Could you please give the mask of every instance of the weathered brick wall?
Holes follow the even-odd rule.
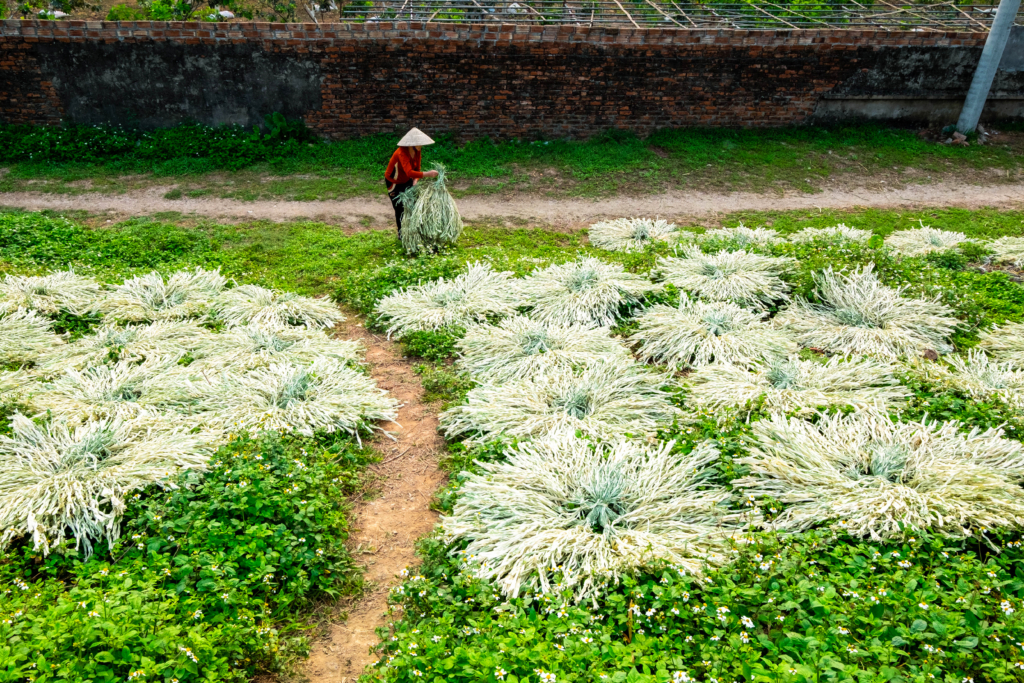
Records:
[[[986,35],[982,34],[864,31],[755,31],[591,28],[566,26],[395,24],[318,25],[314,24],[8,21],[0,23],[0,117],[9,122],[57,123],[62,120],[156,126],[189,118],[212,123],[257,123],[272,110],[303,117],[312,128],[333,138],[399,130],[415,125],[473,136],[584,136],[615,126],[645,133],[667,126],[782,126],[810,121],[823,98],[835,92],[888,90],[886,96],[920,97],[922,89],[962,98]],[[997,89],[1024,97],[1024,75],[1001,73]]]

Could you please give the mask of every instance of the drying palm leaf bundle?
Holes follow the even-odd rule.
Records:
[[[608,328],[593,328],[582,325],[560,325],[546,324],[521,316],[513,316],[495,325],[475,325],[468,328],[465,337],[458,341],[459,366],[477,381],[497,384],[518,379],[532,378],[550,372],[580,368],[602,361],[627,360],[630,354],[625,346],[610,336]]]
[[[750,468],[750,474],[731,483],[755,497],[768,497],[787,506],[771,526],[784,531],[801,531],[830,520],[853,536],[882,540],[904,539],[925,530],[957,538],[968,536],[975,530],[1024,529],[1024,500],[1020,486],[1024,479],[1024,444],[1004,438],[1000,430],[961,432],[959,423],[898,423],[879,413],[864,412],[848,416],[823,416],[814,424],[801,419],[778,416],[753,423],[755,446],[737,463]]]
[[[594,327],[613,326],[619,318],[623,307],[637,304],[645,293],[662,288],[642,276],[627,272],[619,264],[609,264],[592,257],[583,257],[576,261],[562,264],[555,264],[534,272],[522,281],[522,289],[527,303],[531,308],[528,316],[541,322],[562,325],[580,324]]]
[[[1007,323],[1000,326],[996,326],[989,330],[980,333],[978,348],[983,349],[999,361],[1010,363],[1018,368],[1024,368],[1024,323]]]
[[[916,369],[925,379],[944,388],[958,391],[969,396],[973,399],[998,399],[1005,403],[1018,409],[1024,408],[1024,370],[1015,369],[1013,364],[990,359],[982,350],[973,349],[964,354],[945,358],[948,364],[944,366],[933,363],[916,363]]]
[[[725,228],[709,230],[699,236],[700,241],[719,240],[729,242],[733,247],[742,249],[757,248],[765,248],[783,240],[775,230],[762,227],[751,229],[741,224],[734,228]]]
[[[744,365],[757,361],[787,356],[797,351],[797,345],[789,335],[764,322],[764,315],[747,310],[731,302],[712,302],[694,301],[683,295],[677,308],[659,304],[648,309],[638,318],[639,328],[628,340],[638,346],[638,355],[645,361],[652,361],[682,368],[701,367],[715,361]]]
[[[148,324],[128,325],[124,327],[112,324],[106,324],[98,328],[93,334],[85,335],[74,342],[58,348],[38,363],[40,372],[47,377],[58,375],[69,369],[81,370],[90,366],[122,361],[136,363],[160,358],[177,360],[209,343],[214,334],[192,322],[168,320]]]
[[[372,421],[395,421],[397,414],[398,402],[377,386],[373,379],[336,359],[321,358],[309,365],[277,363],[239,375],[226,375],[220,384],[220,390],[209,398],[216,422],[226,428],[254,431],[274,430],[311,436],[317,431],[332,432],[341,431],[359,437],[359,428],[370,427]]]
[[[574,591],[577,599],[595,598],[605,586],[614,585],[622,574],[656,561],[667,562],[688,573],[700,574],[706,563],[723,560],[728,550],[727,534],[739,527],[719,504],[731,495],[711,481],[714,464],[720,453],[707,441],[685,455],[672,452],[674,441],[647,446],[627,441],[596,445],[567,433],[535,442],[520,444],[509,451],[506,463],[479,463],[480,473],[466,473],[453,513],[440,521],[447,539],[468,541],[462,556],[469,558],[468,566],[479,578],[495,581],[510,598],[524,591],[550,592],[556,582]]]
[[[22,391],[33,384],[33,377],[23,369],[10,371],[4,370],[0,370],[0,406],[7,405],[16,402],[22,398]]]
[[[928,350],[943,354],[953,350],[948,339],[960,323],[952,314],[953,310],[936,300],[910,299],[902,296],[903,288],[887,288],[878,279],[871,264],[846,275],[828,270],[814,276],[820,303],[799,300],[776,316],[775,324],[793,335],[802,346],[816,348],[835,354],[868,354],[893,359],[906,355],[919,355]]]
[[[922,256],[932,252],[948,250],[968,240],[967,236],[963,233],[936,229],[923,226],[919,228],[897,231],[890,234],[884,241],[885,245],[906,256]]]
[[[187,380],[185,369],[175,363],[174,358],[156,358],[141,364],[125,361],[89,367],[83,370],[70,369],[50,382],[37,385],[30,399],[30,406],[41,414],[49,413],[66,422],[80,422],[87,419],[132,418],[145,414],[156,414],[166,411],[194,412],[198,393]]]
[[[650,244],[667,241],[679,230],[676,225],[660,219],[636,218],[620,218],[594,224],[589,227],[589,241],[592,246],[612,251],[623,251],[627,252],[642,251]]]
[[[822,228],[805,228],[790,236],[790,242],[801,244],[816,242],[823,243],[850,242],[866,243],[873,235],[873,231],[852,228],[843,224]]]
[[[21,308],[33,310],[45,315],[53,315],[64,312],[74,315],[85,315],[96,305],[102,295],[101,286],[92,279],[76,275],[72,270],[55,272],[45,276],[28,276],[6,275],[0,285],[0,314],[10,314]]]
[[[408,254],[433,253],[445,246],[455,244],[465,228],[454,199],[446,188],[446,168],[440,164],[434,164],[439,175],[434,179],[424,178],[401,194],[399,198],[405,208],[402,220],[401,241]]]
[[[114,287],[112,293],[99,303],[99,311],[117,321],[130,322],[142,322],[164,320],[175,320],[204,317],[208,312],[211,304],[224,288],[226,280],[218,271],[207,271],[197,267],[194,271],[179,271],[172,274],[166,279],[156,272],[132,278]]]
[[[288,326],[274,327],[249,324],[230,328],[220,334],[212,335],[209,340],[195,351],[196,360],[191,367],[204,370],[210,367],[219,371],[241,371],[268,366],[274,363],[310,364],[320,358],[331,358],[344,363],[355,364],[361,360],[363,353],[362,342],[330,338],[323,330],[313,328]]]
[[[173,430],[167,423],[146,418],[139,420],[91,420],[73,426],[59,421],[42,426],[19,414],[12,419],[13,437],[0,436],[0,527],[0,549],[23,536],[31,536],[34,549],[45,554],[71,536],[88,556],[95,541],[102,539],[112,543],[120,536],[120,521],[130,494],[154,484],[169,486],[176,475],[184,469],[204,470],[212,449],[207,436]]]
[[[33,363],[65,344],[62,338],[52,332],[52,322],[35,311],[22,308],[0,318],[0,365],[8,365]]]
[[[290,292],[283,292],[254,285],[244,285],[224,291],[211,304],[211,313],[228,326],[255,325],[274,327],[289,326],[304,326],[312,328],[328,328],[345,319],[336,305],[329,300],[306,297]]]
[[[502,436],[513,438],[539,438],[562,430],[577,431],[598,438],[606,439],[653,434],[658,428],[670,425],[679,413],[663,390],[666,378],[628,361],[595,363],[579,371],[557,370],[531,378],[499,384],[483,384],[469,391],[465,404],[451,408],[442,414],[440,421],[446,436],[470,435],[470,440],[484,442]]]
[[[792,357],[774,359],[748,367],[725,363],[709,364],[686,378],[689,386],[688,403],[709,412],[725,409],[744,409],[756,405],[766,411],[791,413],[806,417],[821,408],[836,407],[864,410],[874,407],[886,408],[909,395],[909,391],[900,385],[893,373],[892,365],[868,358],[850,359],[835,357],[824,363]]]
[[[732,252],[724,250],[714,254],[705,254],[697,247],[688,247],[681,250],[683,258],[669,257],[659,258],[656,267],[657,275],[677,287],[708,301],[733,301],[742,305],[760,308],[766,308],[777,302],[788,300],[789,286],[778,276],[792,265],[793,259],[781,257],[770,257],[741,250]]]
[[[994,252],[991,258],[991,263],[1002,264],[1008,264],[1018,268],[1024,268],[1024,237],[1018,237],[1006,236],[986,243],[986,246]]]
[[[375,313],[389,324],[388,339],[393,335],[401,337],[411,332],[440,330],[446,328],[463,327],[514,314],[522,302],[519,283],[510,272],[494,272],[489,264],[474,263],[469,265],[467,271],[447,281],[443,278],[418,286],[396,292],[381,299],[375,307]]]

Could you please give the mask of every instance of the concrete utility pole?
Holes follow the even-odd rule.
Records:
[[[961,133],[966,134],[974,131],[977,126],[1005,48],[1011,29],[1022,0],[1001,0],[984,47],[957,124],[957,130]]]

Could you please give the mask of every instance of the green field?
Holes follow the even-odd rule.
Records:
[[[807,683],[814,681],[996,683],[1024,682],[1024,557],[1019,544],[1023,520],[953,538],[922,528],[883,541],[849,535],[824,518],[810,530],[791,534],[745,530],[731,548],[729,561],[699,576],[656,561],[624,574],[620,582],[579,603],[569,588],[508,598],[456,554],[464,546],[433,537],[421,542],[422,566],[391,595],[395,621],[381,636],[381,663],[366,680],[446,682]],[[343,545],[348,526],[342,499],[358,490],[374,454],[350,437],[320,434],[307,438],[271,432],[241,437],[220,449],[210,472],[183,475],[178,490],[147,489],[124,510],[126,540],[111,547],[100,545],[89,559],[67,546],[44,557],[22,536],[0,554],[0,579],[6,592],[0,611],[0,681],[244,681],[266,672],[294,672],[325,603],[359,592],[360,577]],[[346,233],[322,223],[188,224],[141,218],[95,228],[89,216],[9,212],[0,214],[0,274],[39,274],[66,267],[108,283],[153,270],[216,269],[236,281],[331,298],[381,330],[387,325],[373,314],[377,301],[398,289],[457,275],[478,260],[519,276],[587,254],[645,277],[671,248],[663,243],[632,254],[592,248],[586,234],[470,225],[457,246],[442,254],[406,259],[391,230]],[[844,224],[876,233],[862,245],[782,242],[763,249],[765,255],[796,259],[783,278],[794,296],[814,297],[816,274],[874,263],[883,284],[905,288],[904,296],[940,300],[960,322],[951,339],[958,353],[973,348],[992,325],[1024,321],[1024,292],[1019,269],[987,269],[985,239],[1024,235],[1024,212],[937,210],[918,211],[794,212],[727,215],[723,225],[771,226],[784,237],[804,228]],[[683,459],[708,439],[721,453],[704,485],[736,494],[726,505],[738,514],[749,508],[734,481],[750,472],[740,459],[750,454],[757,423],[769,417],[761,407],[712,415],[690,412],[687,391],[669,374],[671,402],[689,416],[660,428],[653,441],[674,443],[671,453]],[[958,420],[961,432],[1001,428],[1010,441],[1024,440],[1024,412],[1007,395],[973,396],[909,367],[899,373],[909,397],[888,415],[899,421]],[[476,383],[454,364],[454,348],[465,329],[406,334],[404,350],[419,361],[428,399],[459,406]],[[453,481],[435,496],[434,507],[448,515],[458,508],[469,473],[506,460],[515,444],[503,440],[478,443],[452,438],[443,462]],[[925,256],[902,257],[882,245],[884,236],[922,223],[979,240]],[[600,145],[619,144],[638,160],[653,143],[621,141],[562,144],[563,155],[579,154],[601,184],[633,162],[597,154]],[[54,314],[54,328],[78,338],[103,324],[98,316]],[[761,499],[757,504],[770,519],[795,504]],[[706,148],[700,162],[739,163],[744,151],[714,156]],[[678,292],[668,288],[642,303],[676,305]],[[637,331],[637,321],[627,316],[612,332],[622,336]],[[2,397],[5,419],[21,408],[14,397]],[[507,149],[554,163],[527,144]],[[484,178],[496,168],[455,160]],[[101,178],[111,167],[98,165],[79,171]],[[696,167],[698,151],[677,150]],[[784,156],[757,162],[785,168]],[[648,167],[669,174],[656,154]],[[11,486],[0,481],[0,510]],[[809,134],[803,145],[825,144]],[[738,151],[747,135],[735,133]]]
[[[673,189],[718,189],[761,191],[789,189],[812,192],[837,179],[856,177],[860,182],[919,183],[953,180],[975,183],[1006,182],[1020,177],[1022,137],[1012,126],[983,146],[954,147],[923,140],[915,131],[868,126],[833,128],[810,127],[760,131],[687,129],[662,130],[643,139],[625,131],[611,131],[586,140],[460,140],[444,135],[425,153],[425,163],[441,162],[450,169],[457,196],[515,191],[536,192],[554,196],[598,196],[655,193]],[[223,197],[244,200],[267,198],[298,200],[341,199],[382,193],[382,172],[398,138],[387,134],[331,143],[319,140],[290,124],[262,133],[232,128],[182,127],[143,133],[118,129],[0,127],[0,163],[8,168],[0,179],[0,191],[93,192],[118,193],[155,186],[166,187],[167,198]]]

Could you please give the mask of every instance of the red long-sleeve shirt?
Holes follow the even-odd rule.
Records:
[[[390,185],[406,183],[411,180],[421,178],[425,175],[421,171],[421,159],[422,155],[407,147],[398,147],[390,159],[386,170],[385,179]]]

